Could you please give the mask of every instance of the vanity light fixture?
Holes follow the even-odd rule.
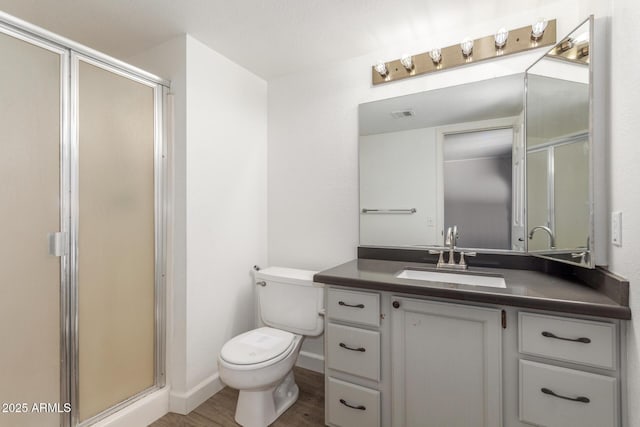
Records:
[[[472,55],[474,43],[474,42],[475,41],[468,37],[464,38],[460,45],[461,50],[464,57],[468,58]]]
[[[401,63],[408,72],[412,71],[414,67],[413,61],[413,57],[411,55],[407,54],[403,54],[403,55],[400,60]]]
[[[589,45],[588,43],[584,45],[579,47],[578,46],[577,54],[578,58],[585,58],[589,56]]]
[[[589,64],[589,36],[588,32],[574,37],[572,36],[567,37],[559,42],[558,43],[555,48],[548,52],[548,56],[554,58],[582,64]]]
[[[567,38],[558,44],[558,46],[556,49],[558,53],[566,52],[567,51],[571,49],[574,45],[574,44],[571,38]]]
[[[371,67],[372,84],[376,85],[465,65],[472,64],[485,60],[499,58],[513,54],[556,44],[556,20],[546,20],[542,18],[534,24],[514,29],[499,28],[494,34],[474,39],[466,38],[461,43],[448,46],[435,48],[411,55],[404,55],[400,58],[385,62],[381,61]]]
[[[506,44],[508,38],[509,32],[503,27],[499,29],[495,33],[494,37],[495,47],[498,49],[502,49]]]
[[[378,62],[374,67],[378,74],[382,77],[386,77],[389,73],[385,62],[381,61],[378,61]]]
[[[539,41],[543,36],[546,29],[548,25],[548,23],[546,19],[541,17],[542,18],[538,18],[536,22],[532,24],[531,29],[531,39],[534,41]]]
[[[430,50],[428,54],[431,59],[433,63],[437,65],[441,63],[442,59],[441,49],[439,48],[435,48],[431,50]]]

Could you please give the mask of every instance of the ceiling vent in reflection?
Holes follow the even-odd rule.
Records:
[[[415,115],[414,111],[410,109],[405,109],[407,110],[401,110],[393,111],[391,112],[391,116],[396,119],[400,119],[405,118],[412,117]]]

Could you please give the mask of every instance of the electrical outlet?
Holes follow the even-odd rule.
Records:
[[[611,217],[611,244],[618,246],[622,246],[622,212],[618,211],[616,212],[612,212]]]

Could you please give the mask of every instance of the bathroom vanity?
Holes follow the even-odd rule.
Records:
[[[517,427],[521,426],[618,427],[624,424],[625,387],[624,344],[626,321],[631,315],[628,305],[629,283],[597,266],[606,265],[607,213],[605,178],[607,63],[601,47],[606,45],[607,21],[589,17],[522,73],[371,102],[359,105],[360,258],[317,274],[313,280],[326,285],[325,352],[326,424],[331,426],[456,427]],[[463,262],[455,250],[473,258]],[[449,259],[440,255],[449,249]]]
[[[604,427],[621,425],[624,383],[624,366],[620,339],[630,312],[628,305],[628,283],[601,270],[593,270],[586,282],[563,270],[563,276],[533,270],[471,267],[473,273],[502,275],[507,286],[503,288],[399,278],[399,273],[409,268],[418,270],[433,267],[423,263],[361,258],[316,274],[315,280],[326,285],[325,354],[325,423],[330,426],[530,426],[557,426]],[[536,266],[550,269],[550,261]]]

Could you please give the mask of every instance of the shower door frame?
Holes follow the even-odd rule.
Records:
[[[69,80],[70,50],[46,38],[41,37],[31,32],[20,23],[16,23],[0,12],[0,33],[10,36],[29,44],[49,51],[60,56],[60,117],[59,170],[59,215],[60,219],[59,230],[66,238],[64,253],[59,256],[60,260],[59,317],[60,345],[59,366],[60,404],[71,403],[70,393],[71,387],[69,368],[71,357],[69,344],[70,336],[69,286],[70,282],[70,253],[69,249],[70,213],[70,175],[69,171],[70,161],[69,116],[70,111],[69,100]],[[71,413],[60,413],[60,425],[65,426],[69,425]]]
[[[71,403],[72,412],[60,414],[60,426],[85,426],[106,418],[134,402],[164,387],[166,383],[166,273],[168,196],[167,153],[167,125],[165,101],[170,87],[170,82],[133,66],[0,11],[0,32],[60,55],[60,194],[60,231],[66,239],[64,253],[60,257],[60,404]],[[154,301],[155,332],[154,337],[154,385],[80,423],[78,417],[78,383],[79,379],[78,362],[78,300],[77,296],[78,261],[78,170],[79,166],[77,121],[78,95],[78,65],[81,60],[153,88],[154,95]]]
[[[77,409],[72,412],[71,426],[85,426],[90,425],[115,413],[132,403],[163,387],[166,382],[165,362],[166,344],[165,331],[166,327],[165,304],[166,250],[166,167],[167,151],[165,134],[163,126],[163,100],[165,96],[165,89],[162,85],[100,58],[72,50],[70,57],[70,133],[71,185],[70,264],[70,302],[71,314],[70,343],[72,347],[70,362],[71,381],[70,390],[72,406]],[[79,355],[78,254],[78,229],[80,217],[79,208],[79,93],[79,62],[83,62],[152,88],[154,95],[154,270],[155,319],[154,354],[154,385],[83,421],[78,419],[80,398],[79,387]]]

